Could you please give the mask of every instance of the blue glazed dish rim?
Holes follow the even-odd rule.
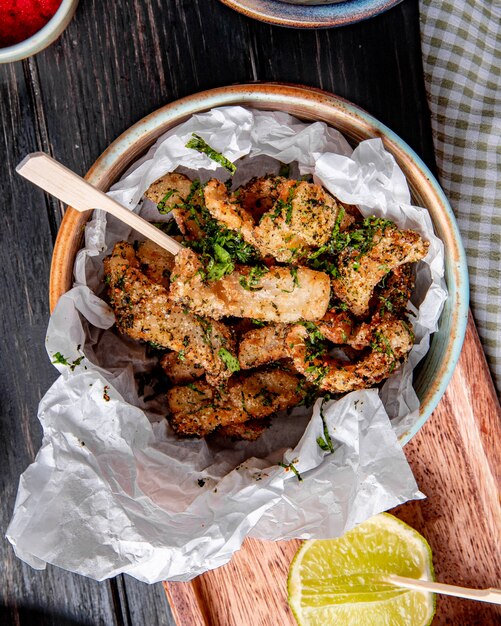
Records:
[[[280,0],[220,0],[231,8],[252,18],[271,24],[294,28],[331,28],[356,23],[380,14],[399,4],[403,0],[347,0],[341,3],[318,5],[289,4]]]

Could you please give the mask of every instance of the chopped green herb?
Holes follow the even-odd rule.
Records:
[[[186,386],[194,391],[200,395],[205,395],[204,392],[199,390],[194,383],[188,383]]]
[[[184,203],[180,206],[191,215],[203,232],[203,237],[196,240],[189,240],[184,242],[200,255],[204,268],[200,273],[204,280],[217,280],[234,271],[234,263],[249,263],[259,258],[259,253],[253,246],[245,242],[240,234],[227,228],[213,218],[203,204],[203,189],[198,181],[193,181],[198,184],[189,195]],[[192,204],[192,198],[196,198],[196,204]]]
[[[379,352],[384,352],[391,360],[392,358],[390,372],[392,372],[396,365],[397,361],[396,357],[389,341],[385,335],[381,331],[376,331],[375,334],[376,339],[371,343],[372,350]]]
[[[53,355],[54,359],[51,363],[65,365],[69,365],[69,364],[68,360],[59,352],[57,352]]]
[[[294,266],[290,268],[290,272],[293,279],[293,283],[294,287],[300,288],[300,286],[298,278],[298,272],[297,267]]]
[[[261,321],[256,319],[251,319],[252,324],[253,324],[258,327],[261,327],[266,326],[266,322]]]
[[[299,481],[303,481],[303,478],[295,467],[293,463],[285,464],[282,462],[278,462],[279,466],[284,468],[287,471],[291,470],[296,476],[298,480]]]
[[[192,132],[192,138],[187,142],[186,147],[207,155],[210,159],[216,162],[225,168],[233,175],[236,171],[236,166],[223,155],[212,148],[203,138]]]
[[[236,372],[240,370],[240,364],[237,358],[230,353],[226,348],[221,348],[218,352],[219,356],[226,366],[228,370],[232,372]]]
[[[179,193],[178,190],[174,189],[170,189],[164,196],[161,201],[157,204],[157,208],[160,214],[166,214],[170,212],[171,208],[169,207],[166,208],[166,203],[175,193]]]
[[[306,350],[306,359],[309,363],[313,363],[316,359],[325,355],[327,349],[326,347],[324,335],[320,332],[314,323],[305,321],[300,323],[308,330],[308,335],[305,340]],[[314,364],[313,367],[317,367]]]
[[[77,366],[81,363],[84,358],[83,355],[70,363],[67,358],[64,357],[60,352],[56,352],[53,356],[54,358],[52,363],[57,364],[65,365],[69,367],[71,371],[74,371]]]
[[[334,448],[328,429],[325,417],[323,410],[324,403],[326,400],[326,398],[323,398],[320,408],[320,415],[322,420],[324,436],[317,438],[317,442],[322,450],[327,451],[334,452]]]
[[[241,276],[239,280],[240,285],[245,289],[249,291],[257,291],[263,288],[258,286],[260,279],[269,271],[267,267],[263,265],[258,265],[251,268],[248,276]]]
[[[379,299],[382,305],[380,311],[383,316],[385,311],[392,312],[393,308],[393,305],[391,301],[387,298],[382,295],[379,295]]]
[[[305,370],[307,374],[316,377],[312,380],[309,381],[315,385],[320,385],[320,384],[328,372],[328,366],[312,365],[308,367]]]
[[[164,346],[152,341],[147,341],[148,345],[154,350],[165,350]]]
[[[208,319],[198,315],[195,315],[196,319],[199,321],[203,331],[203,340],[205,344],[211,344],[212,324]]]
[[[210,256],[208,261],[206,275],[207,279],[213,281],[221,279],[225,274],[231,274],[234,270],[234,265],[231,259],[231,254],[218,244],[214,243],[214,257]]]
[[[335,260],[340,253],[347,249],[353,250],[358,253],[353,260],[353,268],[357,271],[360,266],[359,258],[368,253],[377,242],[376,236],[378,232],[382,233],[388,228],[395,228],[394,222],[373,216],[367,217],[352,230],[341,231],[340,227],[346,211],[341,207],[338,214],[328,243],[320,247],[308,257],[308,264],[311,268],[326,272],[335,278],[339,276],[339,268]]]

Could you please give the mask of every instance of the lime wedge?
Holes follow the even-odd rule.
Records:
[[[431,593],[398,588],[383,581],[384,575],[393,574],[424,580],[434,580],[431,549],[426,540],[416,531],[392,515],[384,513],[370,519],[336,539],[306,541],[300,548],[291,565],[288,580],[288,602],[300,626],[370,626],[424,626],[431,623],[435,610],[435,596]]]

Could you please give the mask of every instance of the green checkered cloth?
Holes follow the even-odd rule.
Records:
[[[501,392],[501,0],[420,0],[422,48],[426,88],[431,111],[433,135],[440,180],[456,214],[466,250],[470,271],[471,305],[483,345],[498,391]]]

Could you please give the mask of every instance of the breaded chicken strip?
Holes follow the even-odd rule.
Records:
[[[286,358],[289,356],[285,341],[288,330],[288,326],[284,324],[271,324],[261,328],[253,329],[244,334],[239,346],[238,358],[242,369],[250,369],[273,361],[277,361]]]
[[[379,230],[374,235],[372,247],[366,253],[361,254],[356,250],[348,248],[341,253],[338,262],[338,276],[332,280],[332,287],[335,294],[338,298],[347,304],[351,312],[358,317],[368,314],[369,304],[375,286],[392,270],[403,264],[418,261],[426,255],[429,244],[421,239],[418,233],[409,230],[401,231],[391,226]]]
[[[171,352],[166,354],[161,358],[160,363],[161,366],[170,380],[175,385],[180,385],[192,382],[200,378],[205,374],[205,370],[199,365],[190,361],[183,356],[180,359],[180,355],[176,352]]]
[[[253,178],[244,186],[239,188],[234,194],[243,210],[251,215],[255,224],[259,222],[262,216],[266,213],[272,210],[274,205],[279,198],[280,192],[287,179],[279,176],[265,176],[267,177]]]
[[[386,311],[395,314],[405,311],[414,287],[414,277],[412,264],[404,264],[394,269],[389,275],[385,281],[385,285],[380,288],[376,294],[376,310],[384,312]]]
[[[412,332],[406,322],[388,315],[374,323],[371,327],[367,325],[364,343],[370,340],[371,351],[366,355],[361,356],[360,360],[354,363],[339,361],[327,354],[323,356],[312,355],[308,343],[309,332],[303,325],[296,325],[292,327],[287,336],[287,344],[296,369],[306,377],[308,381],[317,384],[321,388],[334,393],[345,393],[357,389],[368,388],[388,377],[412,348],[414,338]]]
[[[341,207],[321,186],[310,183],[279,178],[280,179],[264,179],[263,198],[269,187],[275,185],[272,208],[261,216],[259,223],[255,224],[252,212],[247,211],[243,206],[249,206],[248,193],[243,195],[244,205],[240,204],[238,193],[229,195],[226,186],[216,179],[211,179],[204,188],[204,193],[206,206],[211,215],[230,229],[240,232],[245,241],[257,248],[263,256],[272,256],[281,262],[289,262],[307,253],[309,249],[319,247],[326,243],[329,239]],[[342,229],[352,221],[351,216],[346,216],[343,208],[344,222]],[[255,189],[254,196],[258,196]]]
[[[133,338],[151,342],[185,355],[189,360],[202,366],[210,377],[216,382],[224,380],[230,376],[231,372],[220,355],[222,348],[234,355],[234,342],[230,329],[220,322],[205,319],[187,312],[170,300],[167,291],[161,286],[150,281],[139,269],[139,263],[132,245],[126,242],[121,242],[115,245],[112,255],[104,261],[106,279],[109,286],[110,303],[114,311],[118,329]]]
[[[199,181],[192,182],[188,177],[182,174],[171,173],[160,178],[153,183],[145,193],[146,197],[154,202],[162,213],[167,213],[171,212],[182,234],[188,239],[199,239],[204,236],[203,227],[203,219],[200,212],[195,209],[203,204],[203,192]],[[190,207],[186,206],[189,202]]]
[[[203,437],[221,426],[240,424],[252,419],[260,419],[294,406],[301,401],[302,395],[298,389],[299,377],[286,371],[277,370],[255,372],[246,376],[238,375],[230,379],[226,390],[215,389],[203,381],[198,381],[185,387],[175,387],[168,391],[167,398],[171,415],[169,423],[179,435]]]
[[[344,311],[328,311],[324,317],[317,323],[318,331],[327,339],[336,344],[344,344],[349,343],[349,339],[354,329],[354,324],[352,319],[348,312]]]
[[[257,272],[255,268],[242,267],[216,281],[204,282],[204,269],[197,255],[189,249],[184,249],[177,254],[175,268],[171,276],[171,297],[177,303],[188,307],[198,314],[216,319],[226,316],[247,317],[264,321],[290,323],[300,319],[311,320],[321,319],[327,310],[330,294],[330,280],[327,274],[301,267],[293,269],[276,266],[268,269],[264,267]]]
[[[217,431],[218,434],[235,440],[256,441],[268,426],[267,420],[250,420],[243,423],[236,423],[221,427]]]

